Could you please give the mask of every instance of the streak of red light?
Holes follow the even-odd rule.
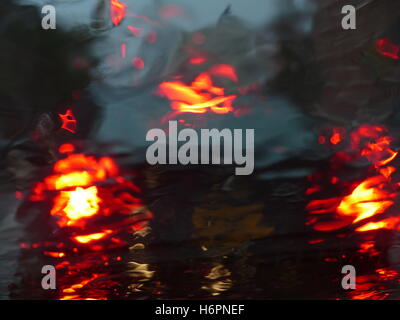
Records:
[[[61,128],[68,131],[72,133],[76,133],[77,126],[77,122],[75,117],[71,109],[68,109],[65,114],[59,114],[59,116],[62,122]]]
[[[107,236],[107,235],[112,233],[112,230],[106,230],[102,232],[85,235],[74,236],[76,237],[72,238],[79,243],[87,244],[88,243],[102,239]]]
[[[66,144],[62,144],[59,148],[59,150],[58,148],[59,153],[64,154],[71,153],[75,151],[75,147],[71,144],[67,143]]]
[[[400,46],[393,43],[390,38],[381,38],[383,39],[378,39],[376,43],[376,49],[379,54],[388,58],[396,60],[400,59]]]
[[[121,46],[121,57],[124,58],[126,57],[126,43],[122,43]]]

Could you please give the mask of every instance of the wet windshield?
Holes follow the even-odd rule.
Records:
[[[0,295],[1,299],[290,299],[393,299],[398,297],[400,254],[398,243],[400,230],[398,156],[400,128],[398,124],[400,53],[399,2],[366,0],[354,8],[337,1],[229,0],[81,0],[77,1],[3,0],[0,6],[0,203]],[[43,266],[52,266],[57,274],[57,289],[43,290]],[[347,283],[343,277],[355,271],[357,275]]]

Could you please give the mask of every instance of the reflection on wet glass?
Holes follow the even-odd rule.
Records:
[[[223,292],[229,290],[232,286],[232,280],[228,277],[231,275],[230,271],[220,264],[218,264],[212,268],[209,274],[204,277],[210,280],[207,284],[201,287],[204,290],[208,291],[213,296],[218,296]]]
[[[78,38],[94,39],[93,50],[100,61],[98,66],[82,53],[74,57],[71,69],[84,71],[66,94],[72,100],[61,110],[51,109],[60,101],[50,101],[51,108],[35,111],[40,115],[30,141],[8,152],[5,171],[16,180],[18,205],[17,218],[22,229],[14,278],[9,290],[11,298],[78,300],[83,299],[205,298],[274,298],[387,299],[398,296],[400,263],[398,201],[399,192],[397,131],[385,125],[367,123],[345,126],[312,123],[302,105],[318,105],[317,100],[302,94],[318,88],[317,71],[308,67],[315,53],[308,50],[313,47],[305,37],[312,13],[311,7],[286,4],[281,13],[291,22],[275,25],[269,20],[260,28],[251,26],[227,7],[220,11],[211,25],[191,31],[181,29],[171,21],[177,18],[185,18],[189,11],[182,6],[166,5],[159,8],[152,4],[142,12],[128,0],[98,1]],[[237,178],[229,166],[150,167],[136,157],[143,153],[145,131],[170,119],[177,119],[182,126],[258,127],[259,138],[257,171],[252,177]],[[45,291],[40,288],[40,268],[48,263],[57,269],[57,291]],[[376,53],[383,59],[398,60],[399,47],[389,38],[374,40]],[[357,272],[357,288],[353,291],[342,291],[340,269],[345,264],[355,265]],[[20,123],[5,111],[3,139],[11,139],[15,134],[8,128]],[[7,102],[14,81],[4,81]],[[15,43],[8,44],[2,39],[2,44],[12,51]],[[60,1],[66,4],[79,5],[81,1]],[[336,100],[339,91],[324,98]],[[101,133],[94,132],[95,124],[101,126]],[[336,79],[328,79],[330,83],[341,83]],[[68,83],[69,78],[53,83]],[[33,103],[42,107],[43,100]],[[85,94],[91,98],[80,101]],[[40,172],[35,176],[36,164]]]

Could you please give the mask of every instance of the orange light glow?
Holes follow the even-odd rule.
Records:
[[[171,107],[174,111],[174,114],[185,113],[205,113],[209,111],[220,114],[225,114],[233,111],[232,102],[236,99],[237,95],[225,95],[225,90],[222,88],[214,86],[211,78],[211,74],[216,74],[220,76],[227,76],[237,81],[237,76],[232,67],[225,65],[218,65],[211,69],[214,72],[204,72],[195,78],[193,82],[189,85],[179,81],[162,82],[159,86],[157,94],[170,100],[171,102]]]
[[[385,178],[381,176],[377,176],[368,179],[365,181],[359,184],[349,196],[344,197],[337,209],[338,214],[346,216],[353,216],[354,218],[353,224],[357,222],[383,212],[393,204],[393,201],[388,199],[396,197],[396,195],[388,193],[387,191],[380,189],[385,182]]]
[[[61,258],[65,256],[65,253],[63,252],[50,252],[46,251],[42,253],[44,254],[44,255],[56,258]]]
[[[75,151],[75,147],[71,144],[62,144],[59,148],[59,153],[64,154],[71,153]]]
[[[75,235],[74,240],[80,243],[84,243],[84,244],[98,240],[102,239],[109,234],[113,232],[110,230],[106,230],[103,232],[86,235],[80,236],[76,236]]]
[[[358,251],[358,252],[363,253],[367,253],[371,256],[373,256],[379,254],[375,247],[375,241],[371,241],[371,240],[369,241],[364,241],[364,242],[360,244],[360,248]]]
[[[376,172],[375,176],[366,179],[355,186],[348,195],[341,198],[337,198],[318,200],[312,200],[307,206],[307,210],[312,214],[335,214],[333,220],[327,221],[310,220],[313,225],[314,229],[321,231],[328,231],[338,229],[350,225],[386,212],[388,208],[392,206],[398,194],[396,184],[391,182],[391,178],[396,169],[394,166],[386,166],[395,159],[398,153],[392,149],[391,144],[393,139],[387,135],[387,129],[382,126],[365,124],[353,131],[350,135],[350,148],[345,152],[341,152],[341,161],[346,162],[363,157],[369,160],[373,166],[372,169]],[[398,218],[390,218],[377,222],[371,222],[357,228],[356,231],[361,232],[380,229],[393,229],[397,227]],[[331,144],[337,144],[343,141],[343,134],[342,130],[334,129],[334,133],[330,140]],[[339,185],[340,181],[334,176],[330,178],[331,185]],[[314,184],[313,189],[319,186]],[[352,155],[356,152],[356,156]]]
[[[383,300],[390,294],[386,293],[383,293],[383,295],[381,291],[369,291],[371,292],[367,292],[359,294],[352,296],[352,299],[355,300]]]
[[[88,186],[94,182],[103,180],[108,177],[112,177],[118,175],[118,168],[111,158],[104,157],[97,161],[94,157],[87,156],[82,154],[69,154],[67,157],[56,162],[54,166],[54,173],[56,174],[50,176],[45,179],[45,184],[49,190],[59,190],[70,187],[81,187]]]
[[[189,63],[193,65],[199,65],[205,63],[207,61],[206,57],[200,56],[196,56],[191,58],[190,57]]]
[[[380,167],[386,165],[392,161],[399,154],[390,148],[393,139],[390,136],[386,135],[386,129],[381,126],[363,125],[351,134],[351,148],[354,150],[360,149],[360,155],[367,158],[370,161],[374,163],[376,167]]]
[[[81,281],[81,282],[74,284],[67,288],[65,288],[61,291],[64,293],[74,293],[78,290],[81,289],[91,282],[105,275],[99,274],[94,274],[91,278],[84,280]],[[79,297],[79,295],[69,295],[64,297],[60,299],[63,300],[69,300],[74,299]]]
[[[400,222],[400,218],[395,217],[392,217],[385,219],[378,222],[371,222],[364,225],[356,229],[356,231],[360,232],[364,232],[373,230],[384,229],[392,230],[394,229],[399,230],[398,226]]]
[[[393,280],[398,278],[399,274],[397,271],[386,268],[381,268],[374,270],[379,274],[380,278],[387,281],[388,280]]]
[[[127,6],[123,3],[117,0],[110,0],[110,9],[111,19],[114,25],[116,26],[120,24],[125,17],[126,11]]]
[[[336,145],[340,143],[343,139],[341,130],[338,128],[334,128],[333,133],[330,139],[331,144]]]
[[[45,190],[56,190],[61,192],[54,197],[54,204],[50,214],[59,218],[57,223],[61,226],[69,226],[75,224],[84,218],[90,217],[98,213],[100,206],[101,200],[98,195],[98,188],[92,184],[106,179],[109,177],[116,177],[118,173],[118,169],[112,158],[104,157],[99,159],[81,154],[69,154],[66,158],[58,160],[55,164],[53,169],[54,173],[46,178],[43,183],[38,183],[34,189],[34,194],[32,200],[39,199]]]
[[[389,166],[387,167],[381,168],[379,169],[379,173],[386,178],[388,178],[396,171],[395,167]]]
[[[90,217],[94,215],[98,212],[99,208],[100,199],[97,194],[97,186],[93,186],[85,189],[78,186],[74,191],[61,191],[60,195],[55,198],[55,203],[50,213],[53,215],[61,216],[60,224],[72,225],[78,220],[85,218]]]

